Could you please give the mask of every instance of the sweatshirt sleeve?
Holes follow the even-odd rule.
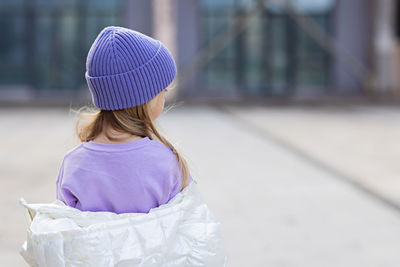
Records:
[[[174,177],[173,182],[174,180],[173,185],[171,190],[169,193],[168,197],[168,201],[181,191],[182,183],[182,178],[181,171],[179,167],[177,167],[174,172],[173,178]],[[190,184],[193,180],[189,172],[188,183],[186,184]]]
[[[170,192],[169,191],[168,201],[174,197],[178,192],[179,194],[182,184],[182,182],[181,175],[176,175],[174,180],[174,184]]]
[[[63,184],[64,164],[65,158],[64,158],[59,171],[58,177],[56,183],[56,198],[61,201],[65,203],[67,205],[72,207],[76,207],[78,200],[70,190]]]
[[[56,197],[58,200],[62,200],[61,198],[60,191],[60,187],[62,179],[63,173],[64,158],[61,165],[61,166],[59,170],[58,177],[56,181]]]

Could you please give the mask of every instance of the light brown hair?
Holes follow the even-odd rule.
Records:
[[[76,123],[75,131],[80,141],[85,142],[95,139],[103,130],[106,125],[110,126],[113,130],[129,133],[138,136],[147,137],[153,141],[155,137],[160,142],[171,149],[176,156],[181,171],[182,183],[181,191],[188,183],[189,179],[189,170],[187,162],[183,157],[168,140],[161,135],[152,121],[150,112],[158,96],[157,96],[147,102],[138,106],[116,110],[102,110],[90,109],[87,105],[78,110],[79,116]],[[112,136],[106,136],[112,141]],[[81,112],[86,109],[90,111]]]

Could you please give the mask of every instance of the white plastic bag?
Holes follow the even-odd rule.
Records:
[[[26,209],[30,225],[27,231],[27,239],[22,246],[20,253],[30,266],[49,267],[63,266],[67,267],[139,266],[226,266],[226,255],[219,234],[219,225],[203,200],[194,181],[165,205],[152,209],[147,213],[122,213],[81,211],[66,205],[62,202],[57,200],[49,204],[29,204],[21,197],[20,202]]]

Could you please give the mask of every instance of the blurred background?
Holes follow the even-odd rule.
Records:
[[[0,7],[0,201],[0,256],[3,266],[27,266],[18,252],[26,236],[24,209],[17,201],[22,196],[29,202],[48,202],[55,199],[55,183],[63,155],[79,143],[73,132],[77,115],[70,110],[92,103],[84,76],[86,56],[94,39],[104,26],[115,25],[127,27],[144,33],[162,41],[174,55],[178,68],[178,75],[168,95],[168,107],[157,123],[166,136],[178,146],[188,160],[194,178],[198,181],[205,199],[219,221],[228,256],[228,266],[400,266],[400,107],[400,4],[394,0],[76,0],[0,0]]]

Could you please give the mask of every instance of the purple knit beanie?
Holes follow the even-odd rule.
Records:
[[[94,105],[101,109],[108,110],[116,110],[140,105],[150,100],[169,85],[175,77],[176,73],[176,68],[174,60],[167,48],[159,41],[136,31],[121,27],[113,26],[105,28],[101,31],[92,45],[87,56],[85,76],[91,93]]]

